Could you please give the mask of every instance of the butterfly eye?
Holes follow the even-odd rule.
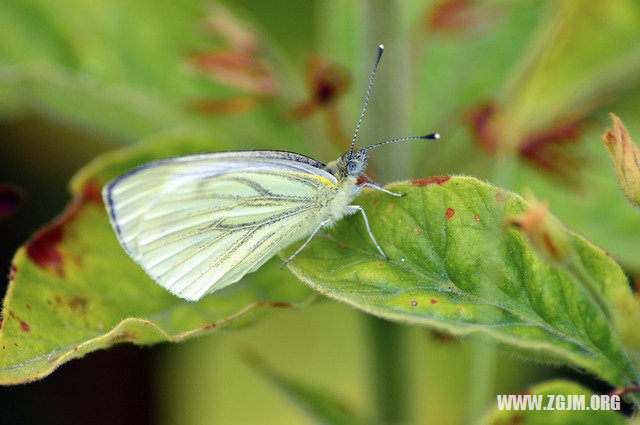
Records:
[[[349,174],[354,175],[357,173],[358,166],[357,165],[354,161],[349,161],[347,164],[347,169],[349,173]]]

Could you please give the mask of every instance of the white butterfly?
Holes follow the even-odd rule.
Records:
[[[278,252],[295,241],[308,237],[306,241],[283,265],[292,260],[322,227],[329,227],[346,215],[362,212],[367,230],[381,256],[387,258],[371,233],[364,208],[349,204],[363,187],[368,186],[396,196],[403,195],[390,192],[373,183],[357,183],[358,177],[364,173],[367,163],[367,150],[388,143],[413,139],[439,139],[437,134],[396,139],[379,143],[355,152],[353,146],[367,106],[376,69],[382,53],[380,45],[365,100],[365,104],[357,126],[350,151],[327,165],[303,155],[281,151],[236,151],[190,155],[148,163],[112,181],[103,188],[103,195],[110,219],[119,241],[129,255],[159,284],[174,294],[193,301],[239,280],[246,274],[254,271]]]

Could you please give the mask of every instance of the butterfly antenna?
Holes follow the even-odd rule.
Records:
[[[357,136],[367,108],[370,96],[372,89],[376,71],[384,49],[384,45],[379,45],[376,58],[369,82],[364,103],[364,106],[357,124],[351,144],[349,154],[351,157]]]
[[[410,140],[420,140],[431,139],[436,140],[440,139],[440,135],[438,133],[435,133],[422,136],[415,136],[398,138],[381,142],[364,148],[358,152],[364,152],[370,149],[378,147],[384,145],[392,143]]]

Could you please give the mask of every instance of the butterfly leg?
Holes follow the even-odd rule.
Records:
[[[392,192],[383,188],[375,183],[364,182],[362,183],[356,187],[356,193],[360,192],[363,186],[364,187],[368,187],[394,196],[399,197],[405,196],[405,194],[403,193],[398,193]]]
[[[388,260],[389,259],[378,244],[371,231],[367,216],[362,206],[355,205],[351,205],[347,207],[350,208],[353,213],[360,211],[362,214],[365,223],[366,229],[370,237],[377,249],[384,258]]]
[[[312,233],[309,237],[299,249],[285,261],[281,264],[280,269],[281,269],[287,264],[307,246],[319,230],[329,222],[329,220],[325,220],[327,221],[322,222]]]

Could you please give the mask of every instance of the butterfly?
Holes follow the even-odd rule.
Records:
[[[307,245],[320,229],[330,227],[345,216],[361,211],[368,234],[380,255],[387,258],[372,233],[364,208],[350,203],[364,186],[395,196],[404,196],[389,191],[370,181],[358,183],[367,166],[367,151],[385,144],[414,139],[439,139],[439,134],[394,139],[382,142],[354,151],[356,137],[366,111],[377,67],[384,50],[380,45],[367,90],[364,106],[348,153],[327,164],[297,153],[273,150],[257,150],[205,153],[160,160],[145,164],[117,178],[105,185],[102,193],[112,226],[122,247],[156,282],[177,296],[193,301],[240,280],[243,276],[256,270],[279,251],[297,241],[307,238],[298,250],[282,264],[281,268],[288,263]]]

